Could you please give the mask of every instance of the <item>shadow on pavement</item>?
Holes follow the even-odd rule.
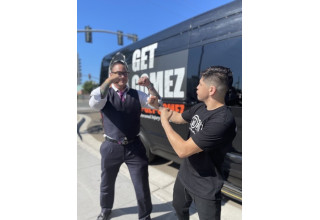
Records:
[[[160,216],[154,217],[152,217],[152,220],[176,220],[177,218],[173,212],[169,212],[171,213],[167,213]]]
[[[91,134],[95,133],[95,134],[99,133],[103,130],[102,125],[96,125],[92,126],[87,129],[87,133]]]
[[[159,165],[163,165],[166,164],[171,167],[178,169],[179,169],[180,165],[181,164],[176,163],[173,161],[168,160],[159,156],[156,156],[154,160],[149,164],[151,165],[155,165],[155,166]]]
[[[79,132],[77,132],[81,139],[82,141],[81,134],[97,134],[101,133],[101,132],[103,129],[101,125],[95,125],[88,128],[88,129],[81,132],[77,131]]]
[[[166,202],[168,203],[157,204],[153,204],[153,210],[151,214],[151,217],[154,213],[161,212],[168,212],[170,213],[166,213],[160,216],[154,217],[152,217],[152,219],[163,220],[176,219],[173,209],[171,205],[171,202]],[[136,206],[132,206],[134,207],[130,207],[120,208],[112,210],[110,217],[111,219],[120,216],[122,216],[130,214],[137,214],[137,211],[138,207]],[[171,218],[168,217],[171,216]],[[172,218],[173,217],[175,218]]]
[[[80,133],[80,129],[81,125],[85,122],[85,118],[82,118],[77,124],[77,133],[80,139],[82,140],[82,137]]]

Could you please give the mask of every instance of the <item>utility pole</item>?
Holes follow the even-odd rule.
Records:
[[[78,34],[80,32],[85,32],[85,41],[89,43],[92,43],[92,32],[96,32],[105,33],[113,34],[117,35],[118,45],[123,45],[123,36],[127,36],[126,37],[134,42],[138,41],[138,36],[135,34],[126,34],[121,31],[116,31],[118,32],[113,31],[97,29],[92,29],[89,25],[84,27],[86,28],[83,30],[77,30]]]

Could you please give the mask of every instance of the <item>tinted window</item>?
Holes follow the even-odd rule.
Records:
[[[203,47],[201,46],[193,48],[192,47],[189,51],[188,59],[187,74],[187,85],[188,89],[187,90],[187,97],[188,101],[193,102],[191,103],[198,102],[197,98],[196,89],[197,85],[198,87],[199,79],[200,65],[202,50]]]
[[[242,37],[235,37],[237,38],[232,38],[220,41],[205,45],[204,50],[203,56],[201,64],[201,71],[211,66],[215,65],[219,65],[227,67],[231,69],[233,73],[233,82],[232,87],[227,95],[226,100],[226,104],[232,106],[242,106],[241,96],[242,96]]]

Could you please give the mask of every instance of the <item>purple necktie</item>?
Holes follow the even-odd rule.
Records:
[[[124,102],[125,98],[124,100],[124,93],[126,92],[118,90],[119,95],[122,102]]]

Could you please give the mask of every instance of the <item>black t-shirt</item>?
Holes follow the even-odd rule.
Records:
[[[221,189],[223,185],[223,179],[221,170],[223,161],[226,154],[232,145],[232,141],[236,134],[236,126],[234,118],[230,110],[225,106],[223,106],[211,111],[207,110],[204,103],[199,103],[182,113],[183,119],[190,123],[189,129],[191,138],[203,151],[184,159],[179,171],[178,176],[187,189],[194,194],[205,199],[214,200],[221,199]]]

